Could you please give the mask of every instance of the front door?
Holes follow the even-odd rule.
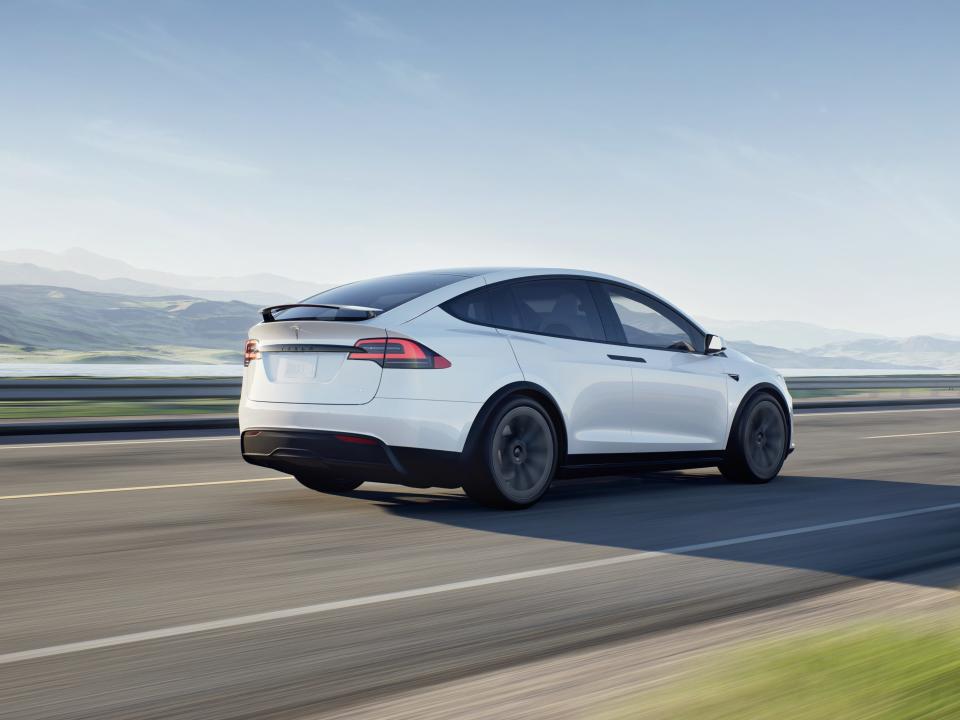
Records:
[[[670,307],[643,293],[614,284],[598,283],[594,286],[599,310],[604,314],[608,328],[613,325],[624,356],[631,357],[633,384],[633,430],[634,442],[638,452],[653,453],[721,450],[724,446],[727,418],[727,378],[720,358],[703,354],[703,335]]]

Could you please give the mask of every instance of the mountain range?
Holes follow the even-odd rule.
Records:
[[[238,361],[248,328],[259,320],[258,306],[238,301],[214,301],[186,296],[144,297],[35,285],[0,285],[0,356],[5,360],[155,362],[233,362]],[[209,352],[198,353],[198,348]]]
[[[90,291],[62,287],[24,284],[0,286],[0,360],[44,360],[98,362],[236,362],[249,327],[259,321],[258,305],[237,301],[217,301],[183,295],[153,297]],[[933,369],[960,370],[960,342],[934,338],[912,338],[904,342],[885,338],[855,340],[848,343],[835,343],[814,351],[798,351],[741,340],[730,340],[727,344],[760,362],[779,368]],[[209,351],[199,356],[189,348]]]
[[[179,274],[143,269],[119,260],[107,257],[78,248],[72,248],[59,253],[26,249],[0,251],[0,284],[29,284],[61,287],[100,292],[107,292],[145,296],[187,295],[210,300],[226,301],[237,300],[262,305],[299,301],[331,286],[329,282],[307,282],[265,273],[235,277],[219,277]]]
[[[92,360],[121,357],[125,360],[154,361],[183,357],[188,361],[235,361],[248,328],[259,320],[258,308],[270,304],[300,300],[332,285],[328,282],[317,284],[266,274],[231,277],[194,276],[148,270],[77,248],[58,253],[33,250],[0,251],[0,360],[54,357],[70,352],[69,359]],[[960,371],[960,338],[945,336],[887,337],[793,321],[729,321],[700,317],[701,326],[724,337],[728,345],[765,364],[784,369],[820,368]]]

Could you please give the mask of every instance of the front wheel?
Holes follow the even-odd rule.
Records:
[[[364,481],[345,478],[331,477],[308,474],[300,474],[295,477],[301,484],[310,489],[320,492],[335,494],[345,493],[357,489]]]
[[[749,400],[731,433],[726,453],[727,459],[718,467],[724,477],[735,482],[758,484],[769,482],[778,474],[787,456],[788,428],[785,414],[779,403],[767,393],[760,393]]]
[[[502,404],[491,416],[482,431],[477,456],[471,459],[474,465],[463,488],[470,498],[486,506],[507,509],[521,509],[531,506],[540,499],[550,486],[558,465],[558,446],[556,429],[549,415],[540,403],[528,397],[515,397]]]

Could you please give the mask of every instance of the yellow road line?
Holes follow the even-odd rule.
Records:
[[[292,476],[276,476],[263,478],[226,480],[139,486],[77,490],[0,496],[0,501],[48,497],[122,492],[152,490],[223,485],[257,483],[292,479]]]

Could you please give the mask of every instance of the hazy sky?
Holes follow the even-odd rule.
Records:
[[[0,19],[0,246],[57,250],[76,245],[152,268],[209,275],[269,271],[324,283],[435,266],[509,264],[583,267],[627,277],[662,293],[695,314],[731,319],[794,319],[892,334],[960,332],[960,2],[902,2],[468,2],[130,2],[1,0]]]

